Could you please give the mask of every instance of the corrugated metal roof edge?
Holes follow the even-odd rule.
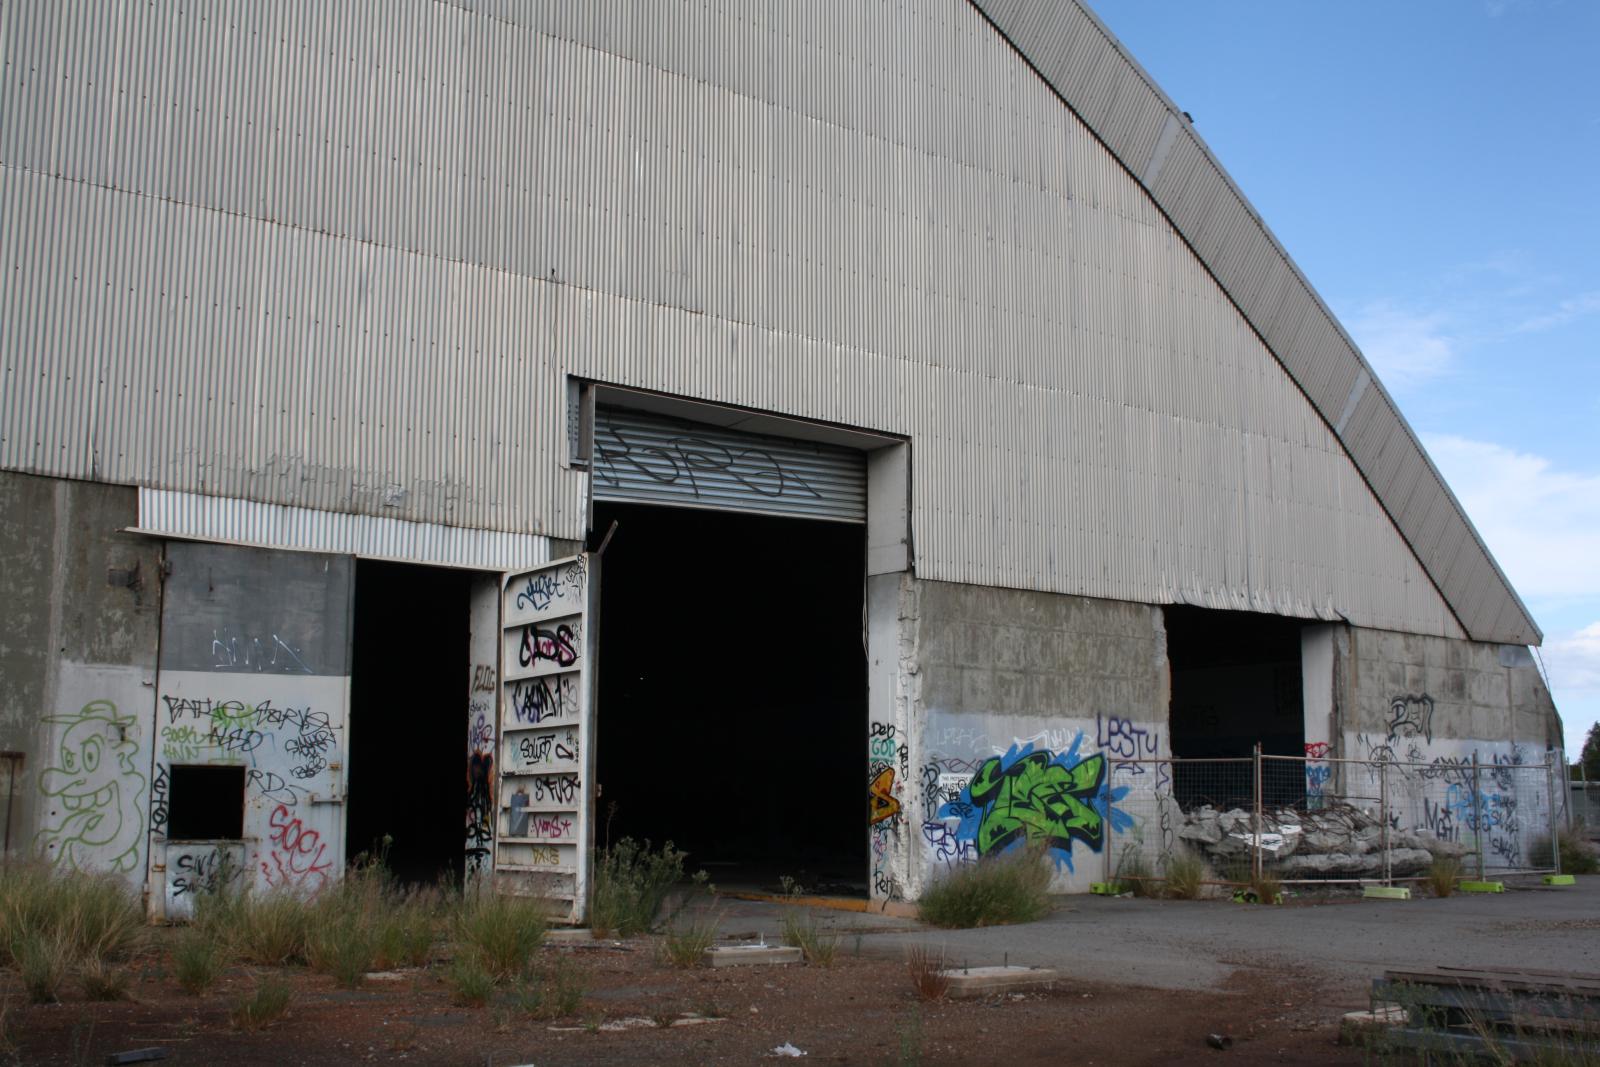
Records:
[[[1069,1],[1096,28],[1110,48],[1137,74],[1148,90],[1148,104],[1176,118],[1233,195],[1229,208],[1257,225],[1279,256],[1282,267],[1299,283],[1298,290],[1334,328],[1359,368],[1371,376],[1388,409],[1451,504],[1464,527],[1482,551],[1492,571],[1534,638],[1527,644],[1540,645],[1544,635],[1460,503],[1383,384],[1333,313],[1182,112],[1083,0]],[[1213,263],[1196,248],[1193,236],[1180,226],[1160,197],[1143,182],[1138,169],[1144,162],[1125,158],[1089,117],[1098,101],[1070,101],[1062,88],[1042,72],[1034,57],[1047,47],[1047,42],[1022,39],[1012,29],[1027,29],[1025,16],[1017,19],[1019,27],[1003,26],[997,0],[968,0],[981,17],[1002,36],[1070,111],[1076,115],[1148,195],[1261,340],[1343,444],[1344,438],[1333,425],[1340,413],[1327,411],[1303,388],[1264,334],[1264,330],[1236,300],[1232,289]],[[1474,632],[1463,617],[1463,608],[1444,589],[1397,516],[1397,507],[1374,487],[1366,471],[1347,447],[1347,453],[1391,521],[1467,634],[1478,640],[1523,644],[1523,634]]]

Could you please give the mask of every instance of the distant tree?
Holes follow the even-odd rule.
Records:
[[[1589,730],[1582,748],[1579,762],[1585,781],[1600,781],[1600,722],[1596,722]]]

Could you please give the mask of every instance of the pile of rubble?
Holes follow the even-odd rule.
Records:
[[[1386,837],[1379,819],[1372,812],[1350,805],[1338,805],[1310,813],[1285,810],[1263,812],[1261,831],[1257,835],[1251,812],[1237,808],[1222,812],[1206,805],[1187,813],[1176,837],[1188,843],[1219,871],[1248,858],[1257,845],[1269,861],[1273,872],[1284,878],[1342,878],[1377,877],[1385,874],[1385,843],[1387,847],[1388,872],[1394,876],[1421,874],[1439,857],[1460,857],[1465,852],[1461,844],[1429,838],[1391,828]]]

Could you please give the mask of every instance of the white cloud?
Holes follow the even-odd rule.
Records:
[[[1368,304],[1346,322],[1349,331],[1385,386],[1395,390],[1403,390],[1438,378],[1452,371],[1456,355],[1456,343],[1446,330],[1447,317],[1439,313],[1420,314],[1403,310],[1386,301]]]
[[[1423,434],[1424,444],[1514,587],[1525,598],[1573,599],[1600,598],[1600,474],[1557,470],[1543,457],[1453,435]]]
[[[1547,643],[1542,651],[1553,684],[1562,690],[1600,693],[1600,621],[1596,621],[1570,635]]]
[[[1535,332],[1560,326],[1575,320],[1600,311],[1600,291],[1583,294],[1561,301],[1554,311],[1528,318],[1516,326],[1512,332],[1517,333]]]

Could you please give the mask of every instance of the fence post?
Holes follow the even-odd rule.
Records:
[[[1378,764],[1380,780],[1380,830],[1383,855],[1382,873],[1384,885],[1392,885],[1392,873],[1389,834],[1389,821],[1387,779],[1387,763],[1382,761]]]
[[[1109,789],[1108,785],[1107,800],[1107,811],[1104,820],[1106,839],[1104,848],[1103,881],[1109,885],[1113,880],[1113,862],[1112,857],[1114,849],[1115,829],[1115,821],[1110,815]],[[1111,766],[1114,772],[1115,764]],[[1108,775],[1108,779],[1112,776]]]
[[[1254,795],[1252,869],[1252,879],[1259,883],[1263,868],[1263,850],[1262,846],[1263,816],[1262,749],[1259,742],[1254,746],[1253,757],[1253,789]]]
[[[1477,880],[1482,881],[1484,877],[1484,863],[1482,821],[1481,766],[1475,750],[1473,757],[1472,766],[1472,827],[1474,835],[1477,870]]]
[[[1555,872],[1559,874],[1561,870],[1559,837],[1556,810],[1554,803],[1556,766],[1547,764],[1547,790],[1549,806],[1547,820],[1548,833],[1551,844],[1551,863]],[[1564,762],[1562,768],[1563,772],[1565,768]]]

